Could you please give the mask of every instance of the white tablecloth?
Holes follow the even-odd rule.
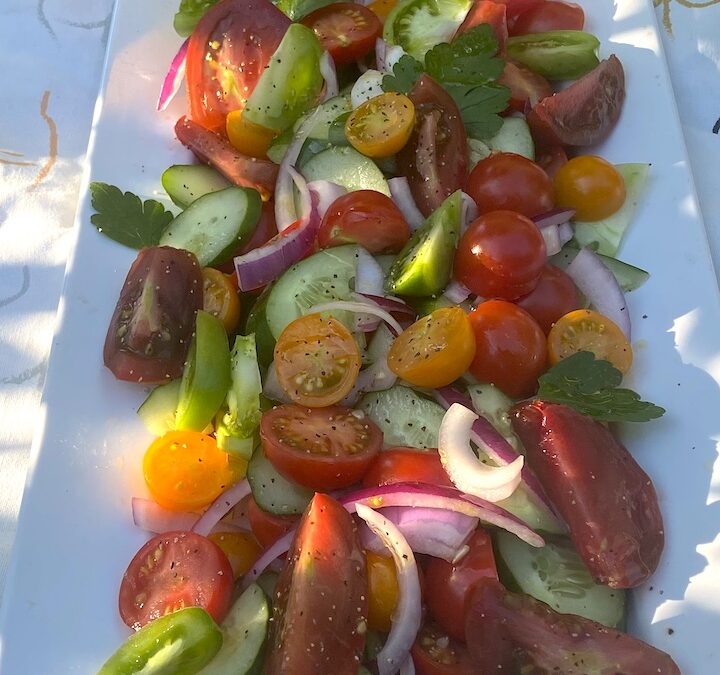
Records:
[[[68,251],[74,239],[72,228],[80,181],[108,35],[113,0],[0,0],[0,227],[0,598],[13,540],[27,466]],[[720,0],[654,0],[716,266],[720,263],[720,20]],[[624,0],[614,0],[621,11]]]

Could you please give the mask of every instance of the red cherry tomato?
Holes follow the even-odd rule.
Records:
[[[471,536],[465,544],[470,548],[466,555],[455,565],[439,558],[431,558],[425,573],[427,591],[425,597],[431,616],[450,637],[465,643],[465,622],[466,602],[474,586],[483,577],[498,578],[491,539],[487,532],[480,527]]]
[[[530,292],[537,284],[547,258],[544,240],[537,226],[526,217],[511,211],[495,211],[481,216],[472,223],[461,237],[454,260],[454,277],[474,293],[483,297],[498,297],[513,300]]]
[[[231,604],[234,578],[232,567],[225,553],[214,543],[205,537],[192,532],[169,532],[154,537],[139,550],[130,563],[122,579],[119,594],[119,609],[122,620],[130,627],[136,630],[158,617],[184,607],[197,606],[205,609],[218,624],[223,620]]]
[[[382,34],[382,24],[377,16],[369,9],[359,4],[342,2],[328,5],[314,11],[302,19],[301,23],[314,31],[318,38],[323,49],[328,51],[337,65],[345,65],[361,59],[374,49],[376,40]]]
[[[575,30],[579,31],[583,30],[585,16],[582,7],[573,3],[562,2],[557,0],[546,0],[545,2],[524,12],[518,16],[513,26],[512,35],[522,35],[560,30]]]
[[[482,24],[488,24],[492,29],[498,42],[498,51],[503,53],[508,36],[507,15],[506,6],[501,3],[497,3],[490,0],[475,0],[464,20],[456,32],[456,36],[460,35]]]
[[[294,527],[300,519],[296,516],[281,516],[270,513],[259,507],[253,497],[250,496],[247,503],[247,516],[250,523],[250,527],[256,538],[263,548],[268,548],[284,534]]]
[[[410,229],[404,217],[392,199],[381,193],[371,190],[359,190],[341,196],[332,203],[323,218],[318,235],[318,243],[321,248],[325,248],[350,243],[357,243],[373,254],[399,253],[410,236]]]
[[[475,332],[477,344],[476,356],[469,370],[479,381],[493,383],[510,397],[518,398],[532,394],[537,386],[537,378],[545,371],[547,360],[547,348],[545,335],[535,320],[524,310],[511,303],[499,300],[482,302],[469,316]]]
[[[452,639],[438,626],[432,622],[426,621],[419,631],[411,652],[414,665],[417,675],[478,675],[478,670],[465,645]]]
[[[407,482],[416,482],[453,487],[452,483],[443,467],[436,449],[432,449],[424,451],[413,448],[397,447],[380,452],[369,467],[363,478],[363,485],[367,487],[379,486]]]
[[[546,335],[558,319],[571,311],[582,307],[578,291],[573,281],[566,273],[554,266],[546,265],[542,272],[537,286],[527,295],[517,300],[516,304],[529,313],[538,323]]]
[[[554,205],[554,192],[553,183],[542,169],[532,161],[520,155],[509,153],[496,153],[478,162],[470,174],[467,186],[467,191],[477,204],[481,214],[499,210],[511,210],[531,218],[551,210]]]
[[[536,163],[543,168],[550,178],[554,179],[560,169],[569,161],[566,153],[562,146],[554,145],[540,150],[536,158]]]
[[[510,89],[509,110],[525,113],[543,99],[553,94],[553,90],[549,82],[542,76],[528,69],[508,61],[498,82]]]

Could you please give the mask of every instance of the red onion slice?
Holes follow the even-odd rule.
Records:
[[[391,554],[395,563],[399,590],[397,606],[393,615],[391,628],[385,643],[377,656],[378,675],[395,675],[409,656],[421,624],[421,592],[417,567],[413,552],[399,529],[388,519],[381,514],[362,504],[357,504],[356,513],[383,542]]]
[[[461,216],[460,220],[461,226],[461,232],[464,232],[470,224],[478,217],[479,211],[477,204],[471,196],[464,192],[461,192]]]
[[[366,302],[340,301],[332,301],[327,303],[323,303],[313,306],[307,313],[341,311],[348,311],[356,313],[374,315],[386,323],[391,330],[397,335],[403,331],[402,327],[394,317],[388,312],[373,304]]]
[[[619,326],[629,341],[631,337],[631,321],[628,307],[623,291],[616,278],[598,255],[588,248],[583,248],[565,271],[594,308]]]
[[[399,675],[415,675],[416,671],[413,659],[411,654],[405,661],[401,667],[399,671]]]
[[[557,208],[534,217],[532,219],[540,229],[561,225],[570,221],[575,214],[575,209],[569,209]]]
[[[417,312],[401,299],[391,296],[386,296],[360,292],[357,294],[362,296],[363,301],[370,301],[388,312],[412,319],[413,321],[417,316]]]
[[[388,47],[387,43],[381,38],[376,38],[375,49],[376,66],[377,70],[382,71],[386,71],[386,58]]]
[[[558,233],[560,241],[561,246],[563,246],[571,240],[574,236],[574,231],[572,225],[568,222],[558,225]]]
[[[384,274],[382,268],[372,255],[362,247],[358,247],[357,258],[357,266],[355,280],[355,291],[361,295],[381,296],[383,292],[384,278]]]
[[[322,219],[333,202],[347,192],[345,188],[333,182],[324,180],[317,180],[306,183],[311,195],[313,207],[316,211],[319,218]]]
[[[547,256],[551,256],[560,252],[562,245],[560,238],[558,226],[556,225],[543,227],[540,231],[545,243]]]
[[[295,536],[297,529],[293,528],[263,552],[248,573],[244,576],[240,585],[242,591],[244,590],[257,580],[262,574],[267,569],[272,565],[277,558],[288,552]]]
[[[272,401],[283,403],[292,403],[292,401],[279,382],[275,366],[274,361],[269,365],[263,385],[263,395]]]
[[[395,177],[387,181],[392,198],[395,203],[405,218],[411,230],[414,231],[421,227],[424,223],[425,219],[418,207],[411,192],[407,177]]]
[[[133,522],[140,529],[156,534],[160,534],[172,531],[190,531],[198,519],[198,514],[190,512],[178,512],[165,509],[152,500],[135,497],[131,501]]]
[[[328,52],[324,51],[320,59],[319,65],[320,71],[325,81],[325,89],[322,98],[322,103],[339,95],[339,87],[335,63]]]
[[[166,109],[177,93],[180,89],[184,78],[186,66],[186,59],[189,42],[189,37],[183,43],[171,62],[171,64],[163,82],[157,104],[157,110],[162,111]]]
[[[243,499],[250,494],[250,486],[247,480],[243,479],[228,489],[217,498],[197,521],[192,529],[196,533],[207,537],[213,529],[230,510]]]
[[[460,304],[469,298],[471,294],[471,291],[458,281],[453,280],[446,288],[443,294],[446,299],[455,304]]]

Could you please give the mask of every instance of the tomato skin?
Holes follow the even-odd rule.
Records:
[[[553,94],[552,86],[544,77],[520,65],[507,61],[498,83],[508,87],[510,91],[509,109],[519,112],[525,113],[543,99]]]
[[[338,2],[319,8],[303,18],[300,22],[315,32],[323,49],[328,51],[337,65],[347,65],[361,59],[374,49],[376,39],[382,35],[382,23],[373,11],[361,5],[347,2]]]
[[[652,482],[625,447],[619,443],[604,425],[566,406],[540,401],[527,401],[511,409],[511,421],[526,450],[526,460],[544,486],[551,501],[568,524],[574,545],[595,579],[614,588],[633,588],[644,582],[656,569],[664,546],[664,531],[662,517]]]
[[[276,585],[264,672],[288,675],[307,675],[311,673],[356,673],[364,647],[368,600],[366,565],[354,520],[341,505],[329,496],[319,493],[314,496],[301,520],[285,566]]]
[[[392,199],[381,193],[371,190],[358,190],[341,196],[331,204],[324,216],[318,234],[318,246],[325,248],[351,243],[356,243],[362,246],[372,254],[399,253],[410,237],[410,228],[404,217]]]
[[[351,113],[345,124],[345,133],[348,140],[353,147],[364,155],[374,158],[386,158],[396,154],[407,144],[413,129],[415,120],[414,104],[406,95],[393,92],[386,92],[364,102]]]
[[[538,5],[542,4],[545,0],[495,0],[498,4],[502,4],[506,6],[507,16],[509,20],[514,19],[524,12]]]
[[[569,161],[566,153],[562,146],[554,145],[542,149],[537,153],[536,162],[547,174],[553,180],[559,170]]]
[[[454,277],[474,293],[483,297],[497,297],[514,300],[530,292],[537,284],[547,260],[545,243],[539,230],[533,222],[518,213],[510,211],[494,211],[481,216],[471,223],[461,237],[454,259]]]
[[[396,5],[398,0],[373,0],[367,7],[384,23],[385,21]]]
[[[537,322],[524,310],[511,303],[500,300],[482,302],[469,316],[475,332],[477,344],[476,356],[469,370],[479,381],[493,383],[510,397],[518,398],[532,394],[537,389],[537,378],[546,370],[547,354],[545,336]]]
[[[276,135],[275,131],[253,123],[246,118],[241,110],[234,110],[227,113],[225,128],[230,144],[239,152],[247,156],[263,159],[267,157],[267,151]]]
[[[244,109],[245,104],[292,21],[268,0],[225,0],[210,8],[199,21],[190,37],[186,61],[187,92],[192,119],[212,131],[225,131],[225,116],[231,111]],[[224,73],[232,74],[234,85],[231,92],[221,81]]]
[[[423,73],[408,95],[415,107],[415,127],[409,141],[397,156],[400,174],[407,176],[412,193],[419,209],[427,218],[445,199],[457,190],[464,187],[467,177],[469,163],[466,131],[457,105],[444,88],[427,75]]]
[[[181,376],[195,322],[195,312],[202,308],[202,279],[200,266],[194,254],[170,247],[150,247],[141,250],[129,270],[109,325],[103,350],[104,363],[113,373],[117,379],[148,384],[167,381]],[[162,337],[165,331],[169,339]]]
[[[475,0],[472,5],[468,13],[456,32],[455,37],[461,35],[482,24],[486,24],[490,25],[498,42],[498,52],[503,53],[508,36],[507,13],[507,7],[503,4],[494,2],[491,0]]]
[[[261,547],[253,535],[247,532],[221,532],[213,532],[207,537],[212,541],[226,554],[231,565],[235,579],[242,577],[250,570],[257,559],[261,551]]]
[[[574,30],[581,31],[584,26],[585,15],[581,6],[573,3],[562,2],[558,0],[545,0],[545,2],[520,14],[513,25],[512,35],[522,35],[560,30]]]
[[[283,405],[263,413],[260,428],[260,436],[265,453],[276,469],[290,480],[314,490],[330,490],[349,486],[360,481],[382,445],[382,433],[375,423],[367,417],[361,420],[354,415],[352,410],[337,405],[324,408],[305,408],[295,405]]]
[[[492,211],[505,210],[514,211],[530,218],[550,211],[554,205],[553,184],[547,175],[537,164],[522,156],[511,153],[496,153],[478,162],[470,174],[467,185],[467,191],[477,204],[481,215]]]
[[[140,548],[130,563],[122,579],[119,594],[119,609],[122,620],[130,627],[136,630],[159,616],[183,607],[197,606],[206,610],[217,623],[221,623],[231,605],[233,586],[233,571],[227,557],[219,547],[207,538],[192,532],[177,531],[157,535]]]
[[[416,482],[434,485],[453,487],[454,485],[444,469],[437,451],[433,449],[424,451],[415,448],[397,447],[381,451],[370,465],[363,478],[363,486],[368,487],[380,486],[406,482]]]
[[[479,673],[520,673],[571,673],[588,672],[608,674],[621,673],[680,675],[680,671],[670,656],[633,637],[580,616],[558,613],[545,604],[527,595],[508,592],[497,580],[484,579],[476,586],[469,603],[466,624],[467,643]]]
[[[299,518],[295,516],[282,516],[273,514],[266,511],[259,507],[251,494],[247,502],[247,515],[251,529],[255,537],[263,548],[268,548],[287,532],[293,528],[298,522]]]
[[[451,639],[439,626],[431,622],[426,622],[421,628],[411,651],[412,657],[417,675],[477,675],[479,671],[471,658],[467,648],[464,644]]]
[[[368,579],[368,627],[372,630],[388,632],[392,624],[392,617],[398,602],[399,590],[395,564],[391,557],[382,556],[371,551],[365,551]]]
[[[517,305],[529,313],[538,323],[546,335],[558,319],[567,313],[582,307],[578,290],[571,278],[564,272],[558,268],[551,265],[546,265],[542,272],[537,286],[527,295],[522,297],[516,301]]]
[[[203,310],[220,319],[228,334],[232,334],[236,329],[240,319],[241,306],[236,284],[234,283],[235,275],[228,276],[213,268],[202,268],[203,286]]]
[[[465,643],[465,617],[467,600],[474,586],[481,579],[486,577],[498,579],[494,555],[490,536],[482,527],[478,527],[465,544],[470,548],[468,552],[458,563],[454,564],[438,558],[431,558],[426,570],[426,585],[427,591],[425,597],[431,616],[450,637],[461,642]]]

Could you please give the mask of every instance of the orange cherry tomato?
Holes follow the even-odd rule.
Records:
[[[584,308],[567,313],[555,323],[548,336],[548,351],[550,362],[554,365],[562,359],[581,351],[590,351],[599,359],[607,360],[625,375],[631,368],[633,357],[632,348],[621,329],[612,321],[600,313]]]
[[[240,317],[241,306],[237,287],[234,281],[235,275],[227,275],[213,268],[202,268],[203,288],[203,310],[220,319],[228,334],[233,333],[237,327]]]
[[[266,158],[268,148],[277,134],[272,130],[249,121],[243,115],[241,110],[236,110],[229,113],[226,118],[226,133],[231,144],[237,150],[246,156],[262,159]]]
[[[625,201],[626,193],[624,179],[614,166],[602,158],[594,156],[580,156],[571,159],[558,170],[554,178],[555,197],[557,206],[576,209],[576,219],[584,221],[597,221],[609,217],[621,208]]]
[[[397,4],[397,0],[375,0],[369,4],[368,7],[382,22],[384,22]]]
[[[346,136],[353,147],[366,156],[376,158],[388,157],[397,153],[406,145],[414,128],[415,120],[415,110],[413,102],[405,95],[394,92],[388,92],[368,100],[353,111],[345,125]]]
[[[393,616],[399,597],[399,590],[395,565],[392,558],[379,555],[371,551],[366,551],[366,565],[368,581],[368,627],[372,630],[386,632],[390,631]]]
[[[256,539],[249,532],[216,532],[211,534],[207,537],[216,544],[228,557],[236,579],[242,576],[248,572],[257,559],[262,549]]]

